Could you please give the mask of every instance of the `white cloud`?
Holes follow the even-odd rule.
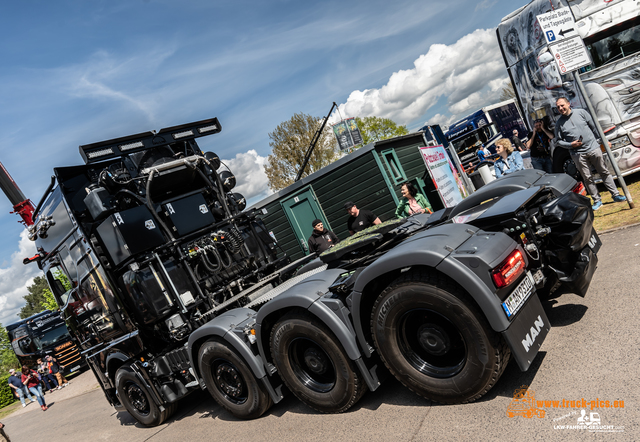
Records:
[[[443,115],[438,113],[425,122],[424,125],[440,125],[443,131],[447,130],[446,128],[458,120],[457,116],[453,115]]]
[[[414,68],[393,73],[386,84],[378,89],[357,90],[351,93],[346,102],[340,105],[340,113],[344,116],[355,117],[376,116],[390,118],[400,124],[409,124],[422,116],[442,97],[446,97],[449,112],[458,116],[498,100],[500,85],[506,80],[506,72],[496,38],[494,29],[479,29],[461,38],[452,45],[432,44],[427,53],[414,60]]]
[[[263,198],[272,193],[268,187],[268,179],[264,170],[264,165],[266,161],[266,157],[259,156],[256,150],[251,149],[245,153],[239,153],[232,159],[223,161],[235,176],[237,184],[233,191],[240,193],[246,198],[248,202],[247,207],[253,202]]]
[[[484,9],[488,9],[498,2],[496,1],[498,0],[484,0],[480,2],[479,2],[476,7],[475,10],[476,11]]]
[[[60,68],[53,71],[67,92],[73,97],[99,101],[111,101],[117,105],[128,105],[142,112],[150,121],[154,119],[154,109],[157,105],[154,100],[148,86],[154,79],[154,75],[162,64],[175,53],[175,48],[169,43],[161,48],[155,47],[145,50],[134,51],[134,55],[124,56],[115,55],[103,50],[96,51],[86,62]],[[131,81],[134,77],[139,81]]]
[[[31,285],[35,276],[42,274],[35,263],[25,265],[21,262],[25,257],[29,257],[35,255],[36,251],[34,242],[30,241],[27,237],[27,232],[26,230],[21,233],[18,250],[12,254],[9,266],[5,268],[0,268],[0,323],[5,326],[19,320],[18,313],[25,303],[23,297],[28,293],[27,286]]]

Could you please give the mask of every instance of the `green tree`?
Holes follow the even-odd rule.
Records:
[[[300,113],[296,113],[291,119],[283,122],[276,127],[274,131],[268,134],[270,140],[269,144],[272,149],[272,154],[268,156],[267,161],[264,167],[269,183],[269,187],[274,191],[280,190],[292,184],[301,167],[307,150],[317,130],[321,127],[322,118]],[[317,143],[302,176],[306,176],[328,165],[338,158],[337,142],[327,124]]]
[[[59,307],[57,303],[53,294],[49,288],[47,288],[43,291],[44,299],[43,304],[42,304],[45,310],[46,309],[53,311],[57,310]]]
[[[393,120],[374,116],[361,118],[357,117],[355,118],[363,139],[363,145],[369,144],[369,143],[407,134],[409,133],[405,125],[399,126]]]
[[[19,364],[17,358],[14,353],[5,327],[0,324],[0,373],[4,374],[11,368],[18,368]]]
[[[19,315],[22,320],[32,315],[45,310],[45,305],[46,300],[45,295],[45,290],[49,290],[47,282],[44,276],[38,276],[34,278],[33,284],[27,287],[28,294],[23,297],[27,304],[20,310]]]

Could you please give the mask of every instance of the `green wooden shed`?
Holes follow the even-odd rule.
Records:
[[[262,213],[261,217],[281,249],[294,260],[308,254],[307,241],[313,230],[311,224],[315,218],[322,220],[326,228],[332,231],[341,239],[348,238],[347,221],[348,215],[343,206],[346,201],[354,201],[359,209],[369,209],[383,221],[395,218],[395,211],[399,201],[401,184],[409,180],[425,195],[435,211],[443,207],[441,200],[426,170],[419,148],[428,144],[422,131],[403,136],[376,142],[362,147],[331,164],[257,203],[250,208]]]

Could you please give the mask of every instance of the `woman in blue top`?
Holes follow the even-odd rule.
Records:
[[[523,170],[524,168],[523,160],[520,153],[514,150],[512,143],[507,138],[502,138],[495,142],[496,152],[500,157],[495,161],[494,166],[496,178],[500,178],[501,176],[510,174],[519,170]]]

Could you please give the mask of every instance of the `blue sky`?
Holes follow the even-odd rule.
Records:
[[[527,1],[488,0],[412,1],[212,1],[25,1],[4,3],[0,48],[0,159],[27,197],[37,203],[49,183],[52,167],[80,164],[79,145],[217,116],[223,127],[222,133],[202,139],[202,150],[212,150],[226,160],[240,182],[239,191],[254,200],[268,193],[261,166],[270,152],[268,133],[298,111],[324,117],[335,100],[344,116],[387,116],[415,131],[426,122],[448,123],[484,105],[498,101],[499,90],[507,77],[493,31],[501,19]],[[7,199],[0,197],[0,281],[0,323],[11,323],[22,304],[22,297],[38,269],[22,266],[21,259],[32,252]]]

